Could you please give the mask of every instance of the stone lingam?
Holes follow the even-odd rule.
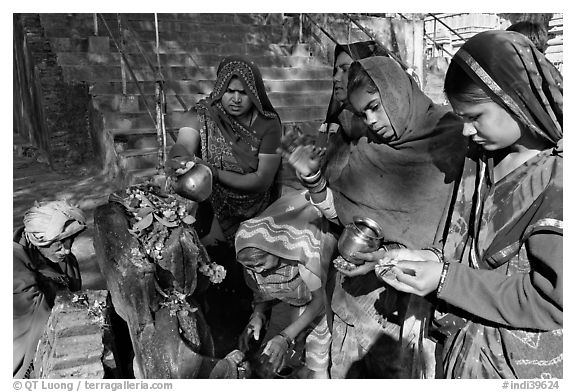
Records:
[[[97,208],[94,218],[95,230],[95,248],[100,269],[105,278],[115,311],[127,323],[133,352],[133,373],[136,378],[245,378],[249,370],[240,351],[234,350],[223,359],[215,358],[214,342],[207,323],[194,294],[223,279],[226,273],[221,266],[211,262],[192,225],[194,221],[193,211],[195,204],[173,194],[168,194],[152,183],[130,186],[121,194],[111,194],[108,203]]]

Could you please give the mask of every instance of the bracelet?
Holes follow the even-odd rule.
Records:
[[[445,261],[444,260],[440,278],[437,289],[436,290],[436,296],[438,296],[443,288],[445,283],[448,271],[449,263]]]
[[[439,248],[433,247],[425,247],[427,248],[422,248],[422,250],[428,250],[434,253],[438,259],[439,262],[444,262],[444,258],[443,253]]]
[[[312,174],[308,176],[301,175],[300,177],[304,183],[313,184],[317,182],[320,178],[321,176],[321,172],[319,169],[317,172]]]
[[[278,334],[278,335],[284,338],[288,344],[288,349],[291,349],[294,345],[294,340],[289,337],[284,331],[283,331]]]
[[[305,182],[304,186],[308,189],[310,193],[320,193],[326,189],[327,185],[327,180],[323,177],[321,177],[319,182],[315,184],[316,185],[310,187]]]

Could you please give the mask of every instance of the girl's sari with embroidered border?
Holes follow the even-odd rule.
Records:
[[[198,102],[195,108],[202,124],[201,134],[201,150],[202,158],[219,169],[243,174],[257,172],[259,162],[258,154],[275,154],[280,144],[281,130],[280,120],[268,98],[260,72],[254,64],[240,57],[228,57],[222,61],[218,69],[214,89],[208,98]],[[261,193],[249,193],[235,190],[215,181],[210,199],[215,214],[227,240],[232,243],[239,224],[263,211],[272,201],[272,187]],[[258,111],[258,115],[250,126],[245,126],[226,113],[220,101],[232,77],[237,77],[242,83],[247,94]]]
[[[470,147],[455,202],[444,248],[445,258],[451,262],[445,284],[438,297],[444,301],[437,312],[435,323],[441,333],[447,336],[443,356],[445,376],[449,378],[539,378],[562,377],[562,233],[563,229],[562,186],[562,82],[541,53],[522,35],[510,32],[490,31],[475,36],[463,46],[454,59],[493,100],[504,108],[528,131],[548,140],[550,147],[529,160],[497,182],[493,178],[494,154]]]

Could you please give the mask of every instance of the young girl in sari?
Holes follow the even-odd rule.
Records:
[[[465,121],[464,134],[472,140],[455,200],[442,252],[419,251],[406,249],[387,253],[378,252],[359,256],[369,260],[381,259],[377,273],[396,265],[389,272],[380,274],[384,281],[398,290],[423,296],[433,293],[437,307],[435,326],[444,337],[443,366],[446,378],[539,378],[562,377],[563,273],[562,269],[563,227],[562,197],[563,141],[563,82],[551,65],[526,37],[514,32],[491,31],[478,34],[465,43],[452,60],[446,76],[445,91],[455,111]]]
[[[331,220],[341,228],[351,223],[355,216],[371,218],[381,226],[388,246],[426,247],[431,245],[442,220],[443,211],[448,203],[463,160],[465,140],[461,135],[462,122],[446,108],[434,104],[419,88],[413,79],[393,60],[386,57],[377,56],[359,60],[355,67],[363,72],[363,83],[354,82],[353,64],[349,71],[348,98],[356,113],[364,115],[364,102],[358,108],[353,91],[358,90],[361,96],[370,95],[372,106],[379,105],[379,112],[386,121],[375,124],[364,118],[366,132],[354,142],[342,146],[337,158],[328,158],[328,168],[323,172],[319,171],[320,164],[314,147],[309,145],[285,146],[284,153],[309,189],[311,201]],[[375,264],[368,264],[349,271],[338,261],[331,306],[334,314],[331,371],[332,378],[434,378],[434,343],[424,338],[424,331],[431,309],[424,299],[399,293],[380,282],[371,271]],[[371,87],[366,91],[368,81]]]
[[[237,247],[238,259],[247,269],[247,280],[255,293],[254,312],[248,324],[253,336],[260,339],[259,332],[263,322],[264,310],[273,305],[271,299],[281,300],[291,305],[293,313],[293,323],[284,330],[289,340],[306,334],[306,363],[314,378],[326,377],[330,358],[330,334],[327,328],[325,311],[331,310],[326,287],[328,269],[336,244],[329,221],[310,202],[310,193],[300,185],[296,190],[290,190],[259,216],[244,223],[237,234]],[[363,122],[351,112],[346,93],[349,66],[354,60],[384,53],[374,41],[336,45],[334,58],[333,91],[325,122],[321,127],[317,145],[328,149],[323,160],[323,170],[338,173],[340,165],[345,164],[349,154],[348,145],[355,142],[368,131]],[[271,360],[277,363],[285,354],[286,339],[280,336],[274,336],[264,350],[271,353]],[[259,258],[263,260],[274,259],[274,274],[261,270]],[[279,291],[279,287],[288,282],[306,290],[291,292]],[[314,158],[319,168],[321,156],[315,154]],[[292,271],[288,276],[282,276],[279,271]],[[250,238],[251,246],[246,245],[246,238]],[[286,138],[295,142],[296,136]]]

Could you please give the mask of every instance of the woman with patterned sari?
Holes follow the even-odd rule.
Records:
[[[326,291],[328,270],[336,245],[330,222],[310,202],[310,193],[298,186],[291,189],[259,216],[244,223],[237,236],[236,250],[239,260],[249,269],[258,257],[270,257],[267,252],[279,258],[281,266],[271,277],[266,278],[248,269],[246,280],[255,293],[254,312],[247,327],[253,337],[258,338],[265,312],[262,310],[271,306],[271,299],[281,300],[291,305],[296,314],[293,318],[300,326],[288,326],[284,332],[289,340],[306,334],[306,364],[313,377],[323,377],[327,373],[330,356],[330,334],[326,327],[331,322],[330,306]],[[353,114],[347,101],[346,88],[349,66],[353,60],[385,53],[374,41],[336,45],[334,59],[333,90],[326,118],[320,129],[317,146],[329,149],[324,156],[324,170],[338,171],[337,166],[348,158],[347,145],[353,142],[368,131],[363,122]],[[285,353],[282,349],[285,339],[275,335],[265,350],[272,352],[271,358],[282,358]],[[297,284],[300,289],[285,295],[289,284]],[[303,310],[308,308],[306,316],[298,317]],[[286,138],[295,142],[296,134]],[[252,246],[247,246],[247,238],[251,241]],[[268,280],[274,280],[274,284],[267,284]],[[307,319],[313,314],[316,319]],[[326,311],[330,317],[327,321]]]
[[[260,71],[254,63],[239,57],[227,57],[220,63],[214,88],[209,97],[198,102],[193,110],[188,113],[188,125],[179,130],[178,138],[169,155],[171,168],[184,167],[187,161],[194,160],[206,164],[213,170],[213,189],[208,201],[199,205],[197,230],[202,241],[208,246],[224,240],[229,246],[233,246],[235,233],[240,223],[262,212],[272,201],[274,179],[280,163],[281,157],[276,151],[280,144],[281,132],[280,120],[267,95]]]
[[[477,146],[470,146],[452,211],[442,253],[433,254],[410,250],[391,251],[380,263],[382,268],[390,268],[391,262],[397,265],[382,275],[384,281],[399,290],[424,296],[435,292],[437,307],[435,326],[444,338],[443,365],[446,378],[548,378],[562,377],[563,274],[562,270],[563,224],[562,196],[563,192],[563,82],[552,66],[527,38],[516,32],[491,31],[478,34],[465,43],[452,60],[446,76],[445,91],[455,111],[465,122],[464,132]]]
[[[454,181],[459,175],[466,140],[460,134],[462,122],[447,109],[436,105],[424,95],[415,82],[393,59],[377,56],[359,60],[351,65],[348,86],[348,98],[356,113],[360,113],[369,129],[356,142],[348,144],[338,154],[345,159],[329,159],[325,174],[317,170],[320,166],[316,147],[306,145],[286,146],[284,154],[300,174],[305,185],[309,188],[312,202],[330,219],[341,227],[350,224],[356,216],[371,218],[382,227],[387,247],[426,247],[432,245],[435,234],[441,224],[443,211],[449,201]],[[337,269],[331,306],[334,314],[331,371],[332,378],[421,378],[434,376],[434,343],[424,339],[424,332],[431,309],[425,301],[415,296],[404,295],[388,288],[369,272],[375,267],[375,261],[348,271],[340,258],[335,264]],[[384,120],[374,125],[365,115],[365,106],[357,107],[355,99],[369,95]],[[354,68],[363,75],[359,83],[353,75]]]
[[[298,192],[299,197],[281,197],[259,216],[243,222],[236,236],[237,261],[245,267],[245,278],[248,285],[254,292],[253,311],[245,331],[240,340],[245,342],[252,338],[260,344],[263,330],[270,308],[280,301],[288,304],[290,323],[278,334],[270,338],[261,352],[269,357],[272,368],[276,371],[280,369],[285,361],[287,350],[292,348],[295,340],[305,339],[306,368],[311,372],[311,378],[327,378],[330,359],[330,334],[327,322],[326,312],[329,305],[326,301],[325,288],[328,270],[336,244],[336,239],[329,229],[329,223],[317,209],[312,206],[304,193]]]

